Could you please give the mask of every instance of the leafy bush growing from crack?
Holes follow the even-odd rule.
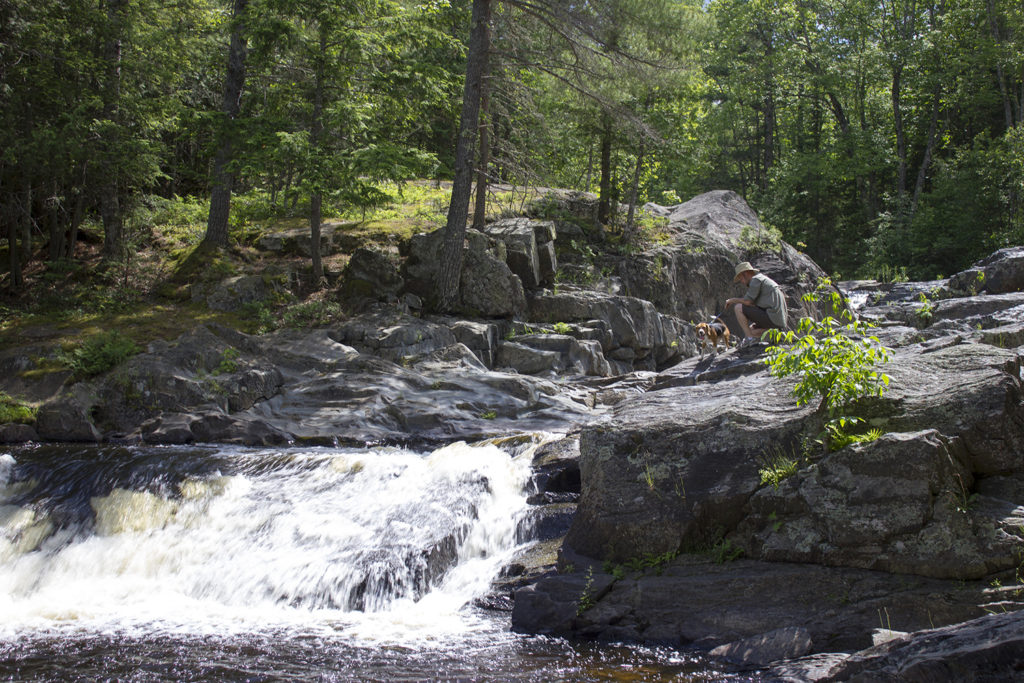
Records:
[[[871,396],[882,396],[891,379],[877,368],[888,361],[892,352],[870,333],[870,326],[854,319],[845,310],[840,315],[845,322],[828,315],[818,322],[807,317],[801,319],[796,331],[769,331],[772,344],[766,351],[767,361],[772,377],[798,376],[798,381],[793,390],[798,405],[817,403],[817,411],[822,427],[821,440],[827,453],[833,441],[841,443],[851,428],[864,420],[852,414],[852,405],[859,399]],[[833,310],[840,310],[835,299],[838,294],[833,293]]]

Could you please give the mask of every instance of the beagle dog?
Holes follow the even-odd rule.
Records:
[[[704,322],[697,324],[695,329],[699,347],[700,347],[700,357],[703,358],[706,349],[710,346],[712,353],[717,354],[719,341],[723,342],[724,350],[728,350],[731,342],[729,328],[719,319],[715,319],[710,322]]]

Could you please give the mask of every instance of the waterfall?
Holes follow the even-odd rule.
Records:
[[[0,456],[0,636],[9,637],[26,628],[128,628],[223,632],[278,625],[350,630],[367,640],[466,627],[459,608],[483,591],[515,548],[516,529],[526,510],[525,488],[530,472],[530,449],[511,455],[493,444],[455,443],[426,454],[400,448],[259,450],[235,448],[28,448]]]

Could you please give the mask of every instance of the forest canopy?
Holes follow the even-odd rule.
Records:
[[[744,196],[769,226],[840,277],[929,278],[952,274],[999,247],[1024,243],[1024,4],[1008,0],[615,0],[591,4],[551,0],[489,0],[479,120],[471,160],[478,181],[598,192],[603,224],[626,221],[614,207],[652,202],[668,206],[711,189],[732,189]],[[232,195],[269,213],[304,217],[315,234],[323,214],[372,209],[387,201],[387,187],[413,178],[452,179],[471,37],[469,0],[5,0],[0,6],[0,216],[6,288],[17,293],[28,259],[71,260],[81,230],[102,235],[102,256],[113,263],[137,247],[139,212],[158,198],[184,198],[209,210],[206,240],[224,246],[238,223]]]

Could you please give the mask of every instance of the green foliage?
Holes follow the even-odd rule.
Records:
[[[919,301],[921,304],[916,311],[916,315],[922,324],[922,327],[927,327],[931,322],[934,312],[934,306],[925,293],[923,292],[919,294]]]
[[[133,340],[117,330],[112,330],[89,337],[81,344],[69,350],[62,351],[59,355],[60,360],[70,369],[75,377],[79,379],[89,378],[107,371],[126,360],[139,350]]]
[[[722,538],[712,547],[711,552],[712,557],[717,564],[723,564],[727,562],[731,562],[739,558],[743,555],[743,549],[732,544],[728,539]]]
[[[0,392],[0,424],[7,423],[16,423],[29,424],[34,423],[37,411],[37,408],[12,397],[3,392]]]
[[[846,433],[841,430],[838,425],[833,424],[828,426],[830,447],[834,450],[839,450],[849,445],[856,443],[865,443],[877,440],[883,435],[883,430],[879,428],[872,428],[860,433]]]
[[[577,616],[581,615],[586,611],[593,607],[595,603],[593,592],[593,572],[592,567],[588,567],[585,576],[585,585],[577,601],[577,605],[576,612]]]
[[[496,419],[497,415],[497,411],[489,410],[491,411],[486,411],[480,414],[481,419],[490,420]]]
[[[336,319],[342,311],[339,303],[323,300],[314,300],[289,306],[284,311],[282,319],[283,325],[290,328],[308,328],[328,324]]]
[[[563,322],[557,322],[552,325],[552,328],[557,334],[568,335],[572,332],[572,327],[570,324]]]
[[[780,453],[775,453],[770,456],[762,465],[759,469],[760,480],[762,485],[769,484],[777,489],[781,481],[796,473],[799,466],[799,462],[796,458]]]
[[[857,424],[862,419],[850,414],[852,404],[859,399],[870,396],[882,396],[889,383],[889,377],[878,371],[877,366],[887,362],[892,351],[883,346],[878,338],[867,334],[867,326],[856,321],[843,325],[830,316],[817,322],[809,318],[802,318],[796,332],[769,331],[771,344],[766,351],[767,361],[772,377],[796,375],[798,380],[793,390],[798,406],[817,401],[817,410],[823,422],[826,450],[830,433],[847,431],[848,425]]]
[[[240,356],[240,351],[233,347],[228,347],[222,355],[221,360],[217,367],[214,369],[213,374],[217,375],[222,374],[230,374],[236,372],[239,367],[237,360]]]
[[[782,233],[777,228],[767,225],[756,228],[745,224],[741,229],[738,245],[741,249],[752,254],[780,250],[783,239]]]

